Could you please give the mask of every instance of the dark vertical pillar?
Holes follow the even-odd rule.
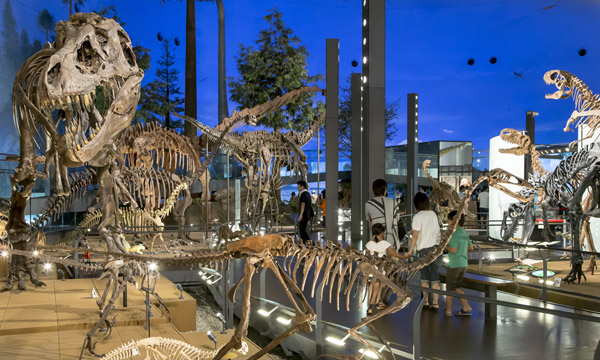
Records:
[[[526,133],[531,140],[531,144],[535,144],[535,116],[539,115],[536,111],[526,111]],[[532,161],[531,157],[528,153],[525,157],[525,179],[529,179],[529,175],[533,175]]]
[[[362,103],[363,133],[363,192],[362,202],[374,196],[371,189],[371,185],[374,180],[385,177],[385,53],[385,0],[369,0],[363,2],[363,15],[362,19],[363,37],[362,41],[363,49]],[[362,219],[364,226],[364,236],[368,237],[369,231],[367,222]]]
[[[197,94],[196,53],[196,27],[195,4],[195,0],[186,0],[186,49],[185,82],[185,115],[197,119]],[[184,134],[189,138],[195,140],[197,137],[197,131],[194,125],[186,121],[184,124]]]
[[[353,247],[358,247],[361,243],[361,233],[362,229],[361,222],[364,218],[364,200],[362,194],[362,170],[363,166],[362,157],[362,130],[361,107],[361,74],[356,73],[351,74],[351,104],[352,108],[351,113],[352,118],[351,133],[351,184],[352,190],[351,217],[352,221],[351,226],[351,243]]]
[[[406,200],[407,212],[412,214],[416,212],[413,205],[413,199],[418,190],[418,107],[418,94],[412,93],[407,95],[407,178],[407,185]]]
[[[338,103],[339,81],[339,39],[326,39],[326,46],[326,144],[325,142],[326,151],[326,239],[334,241],[338,240],[338,148],[339,142],[338,135]]]

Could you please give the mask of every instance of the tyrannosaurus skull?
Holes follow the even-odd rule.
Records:
[[[60,143],[55,145],[65,164],[89,162],[93,165],[101,160],[103,147],[111,142],[114,137],[128,126],[135,113],[140,94],[140,88],[143,72],[137,65],[130,38],[120,25],[111,19],[107,19],[92,13],[80,13],[72,15],[68,22],[60,21],[56,27],[57,36],[54,46],[56,51],[48,60],[40,76],[40,83],[37,89],[38,104],[43,113],[53,118],[55,127],[59,131]],[[63,121],[65,126],[56,126]],[[102,95],[102,105],[100,101],[100,91]]]

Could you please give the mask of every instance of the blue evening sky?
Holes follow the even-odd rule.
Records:
[[[538,143],[571,142],[575,137],[574,133],[564,134],[561,129],[575,106],[571,100],[546,100],[543,95],[555,89],[544,84],[542,77],[545,71],[552,69],[568,70],[583,79],[595,93],[600,92],[599,37],[600,2],[591,0],[391,0],[386,2],[386,96],[388,100],[402,98],[398,134],[388,145],[401,144],[406,138],[406,93],[419,92],[420,124],[420,140],[472,140],[476,149],[487,149],[489,138],[497,135],[505,127],[524,128],[526,110],[538,111],[536,139]],[[253,45],[258,33],[266,24],[263,16],[274,7],[283,12],[285,22],[302,40],[309,50],[308,69],[311,74],[325,73],[325,38],[340,38],[340,78],[343,82],[351,72],[361,70],[351,66],[352,60],[361,60],[361,0],[224,0],[226,18],[227,76],[237,76],[233,55],[238,51],[238,44]],[[153,80],[160,49],[155,34],[160,31],[164,36],[178,36],[182,44],[176,52],[178,65],[182,71],[180,86],[184,88],[185,2],[174,0],[161,6],[159,0],[121,1],[87,0],[83,11],[99,9],[103,5],[115,5],[133,42],[152,49],[153,64],[143,83]],[[198,79],[206,79],[198,84],[198,119],[213,126],[217,121],[217,9],[214,3],[198,2],[196,6],[197,27]],[[46,7],[58,19],[67,19],[69,9],[59,0],[12,0],[18,27],[28,29],[30,37],[43,38],[36,26],[34,17],[39,9]],[[582,57],[577,54],[581,48],[587,49],[587,55]],[[494,66],[488,62],[491,56],[499,60]],[[466,65],[469,58],[476,59],[473,66]],[[230,113],[236,105],[230,102]],[[317,147],[313,141],[307,148]]]

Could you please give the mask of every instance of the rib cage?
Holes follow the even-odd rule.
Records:
[[[209,359],[213,359],[219,350],[202,350],[182,341],[161,337],[151,337],[135,341],[134,340],[119,347],[107,354],[102,359],[109,360],[115,360],[130,359],[139,355],[136,351],[139,347],[143,347],[147,350],[147,355],[146,359],[152,359],[188,360],[192,359],[196,360]],[[237,351],[242,354],[246,354],[248,350],[248,346],[246,342],[242,342],[242,348]]]
[[[550,173],[546,179],[545,186],[545,190],[548,195],[558,203],[572,199],[579,185],[580,179],[580,172],[588,168],[597,161],[597,157],[591,155],[587,149],[583,149],[574,153],[570,156],[560,162],[558,166]]]
[[[196,172],[200,166],[199,156],[195,145],[187,138],[178,134],[177,132],[164,128],[158,123],[150,122],[145,125],[140,124],[127,128],[119,140],[118,145],[131,169],[142,167],[147,169],[158,168],[173,170],[177,168],[181,168],[185,171],[192,172]]]
[[[40,230],[54,221],[72,205],[74,201],[83,197],[88,187],[94,185],[95,181],[96,171],[90,168],[70,175],[69,178],[70,187],[68,196],[57,196],[55,195],[49,198],[41,214],[33,220],[31,224],[32,230]]]

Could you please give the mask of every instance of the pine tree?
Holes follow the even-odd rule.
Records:
[[[240,48],[236,56],[236,60],[239,77],[230,79],[229,83],[231,99],[239,105],[238,109],[249,108],[265,102],[290,91],[323,79],[322,75],[309,76],[306,61],[309,54],[305,46],[301,45],[301,39],[293,34],[293,30],[287,27],[282,19],[282,13],[274,9],[264,18],[269,24],[268,28],[260,31],[256,44],[257,48],[247,47],[240,44]],[[314,107],[314,101],[315,93],[307,94],[295,101],[288,104],[283,110],[268,115],[260,120],[257,124],[276,129],[287,128],[299,130],[314,119],[320,112],[321,102]]]
[[[48,34],[55,31],[55,27],[56,21],[53,15],[46,9],[42,9],[38,14],[36,20],[38,26],[43,33],[45,33],[47,43],[50,39]]]
[[[165,127],[175,129],[183,129],[183,121],[177,119],[173,119],[170,114],[174,112],[181,113],[184,109],[184,100],[178,82],[180,71],[175,65],[175,59],[174,50],[178,41],[175,37],[175,40],[167,39],[162,39],[162,53],[160,59],[157,61],[158,65],[156,72],[157,79],[143,87],[139,103],[140,107],[137,114],[140,119],[145,122],[157,121],[163,123]]]
[[[3,12],[3,25],[2,32],[3,42],[2,46],[3,50],[2,53],[4,65],[6,65],[5,69],[10,76],[14,78],[14,76],[18,70],[21,64],[19,56],[15,56],[15,50],[19,48],[19,36],[16,21],[13,12],[10,0],[7,0]]]

